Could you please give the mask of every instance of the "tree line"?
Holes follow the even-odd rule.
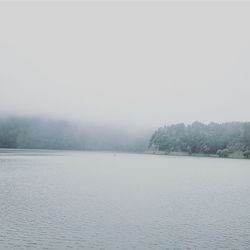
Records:
[[[149,143],[149,150],[156,153],[159,152],[166,154],[177,152],[191,155],[196,154],[215,155],[221,157],[250,158],[250,122],[229,122],[220,124],[212,122],[206,125],[200,122],[194,122],[193,124],[187,125],[183,123],[161,127],[154,132]]]

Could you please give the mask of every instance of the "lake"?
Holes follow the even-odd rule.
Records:
[[[124,249],[250,249],[250,160],[244,160],[196,157],[176,157],[153,155],[100,152],[54,151],[34,150],[0,150],[0,249]]]

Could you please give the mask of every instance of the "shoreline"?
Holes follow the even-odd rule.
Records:
[[[163,151],[152,151],[148,150],[140,152],[126,151],[106,150],[94,150],[88,149],[84,150],[70,149],[46,149],[28,148],[0,148],[0,154],[3,153],[8,153],[3,151],[13,151],[11,150],[26,151],[30,151],[32,150],[44,152],[48,151],[55,152],[60,151],[71,152],[75,151],[76,152],[98,152],[117,153],[139,154],[142,155],[159,155],[166,156],[185,157],[196,157],[200,158],[205,157],[210,158],[229,159],[235,159],[250,160],[249,158],[239,157],[227,156],[229,157],[221,157],[215,154],[200,154],[198,153],[190,154],[183,152],[173,152],[167,153]]]
[[[196,153],[190,154],[183,152],[173,152],[167,153],[163,151],[145,151],[144,154],[157,155],[173,156],[188,157],[201,157],[199,158],[206,157],[211,158],[228,159],[235,159],[250,160],[250,158],[239,157],[231,156],[226,157],[222,157],[216,154],[208,154]]]

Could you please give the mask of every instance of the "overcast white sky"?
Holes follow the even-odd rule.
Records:
[[[198,120],[204,122],[214,121],[219,122],[237,120],[250,121],[250,3],[117,3],[56,3],[0,3],[0,115],[12,114],[25,115],[39,115],[98,123],[115,124],[130,126],[156,127],[166,124],[181,122],[189,123]]]

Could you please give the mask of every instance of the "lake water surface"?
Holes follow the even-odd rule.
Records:
[[[0,150],[0,249],[134,249],[250,249],[250,160],[182,157],[175,157],[118,153],[54,151],[26,150]]]

